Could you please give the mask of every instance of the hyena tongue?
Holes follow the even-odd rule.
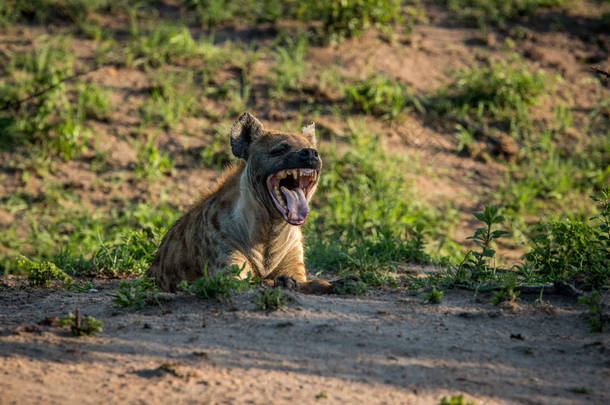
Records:
[[[284,187],[281,187],[281,190],[286,199],[288,211],[288,215],[289,219],[301,222],[304,221],[307,216],[309,210],[308,203],[303,191],[299,186],[294,189],[288,189]]]

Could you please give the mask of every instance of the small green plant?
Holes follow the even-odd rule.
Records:
[[[282,296],[281,290],[277,288],[268,288],[259,293],[255,297],[255,303],[259,309],[266,311],[272,311],[277,310],[281,308],[286,305],[286,298]]]
[[[20,271],[28,274],[28,278],[30,285],[38,287],[48,287],[53,279],[57,279],[64,283],[64,285],[68,285],[72,282],[72,278],[65,272],[59,268],[52,262],[46,260],[34,261],[24,256],[22,256],[17,259],[17,265]]]
[[[594,290],[589,293],[585,295],[578,298],[578,302],[582,305],[587,306],[589,313],[589,322],[591,326],[590,331],[593,332],[603,332],[606,327],[607,320],[607,316],[604,314],[602,305],[602,298],[600,292],[596,290]]]
[[[77,307],[75,316],[71,311],[68,315],[60,318],[59,323],[60,327],[68,326],[74,336],[93,335],[103,331],[103,321],[97,319],[92,316],[87,316],[82,319],[80,311]]]
[[[362,295],[366,294],[368,290],[368,286],[366,282],[360,279],[356,278],[347,277],[344,279],[334,283],[334,292],[338,294],[345,295]]]
[[[151,305],[159,305],[158,290],[154,278],[143,276],[132,281],[121,281],[119,289],[115,291],[116,296],[112,301],[117,305],[123,307],[129,307],[137,309],[142,309]]]
[[[238,279],[245,266],[245,262],[241,268],[236,265],[230,267],[224,272],[209,276],[206,263],[204,270],[204,276],[196,279],[191,283],[184,280],[177,286],[182,290],[194,294],[204,299],[210,299],[220,297],[229,299],[232,291],[248,288],[250,283],[249,279]]]
[[[475,403],[471,401],[466,401],[463,396],[464,395],[454,395],[450,397],[443,397],[439,403],[438,405],[475,405]]]
[[[134,171],[136,177],[142,179],[152,180],[170,172],[174,165],[174,164],[167,153],[160,152],[158,148],[155,146],[153,137],[142,145],[139,149],[135,166]]]
[[[499,305],[504,302],[515,303],[518,299],[520,292],[515,290],[516,284],[513,282],[507,284],[497,291],[494,291],[490,302],[495,305]]]
[[[422,297],[425,303],[432,304],[436,304],[440,303],[443,296],[443,292],[442,290],[438,290],[434,288],[428,293],[423,293]]]
[[[63,159],[67,161],[71,159],[79,153],[85,148],[90,136],[89,129],[81,125],[76,121],[70,119],[57,124],[52,132],[52,136],[50,144],[53,148]]]
[[[457,275],[458,279],[464,281],[472,281],[477,282],[490,277],[494,276],[494,269],[489,265],[495,254],[495,250],[492,247],[492,242],[497,239],[509,233],[507,230],[492,230],[493,225],[498,224],[504,221],[504,217],[498,213],[500,209],[498,206],[485,206],[484,211],[473,213],[474,217],[486,225],[476,229],[474,234],[466,239],[472,240],[479,248],[479,250],[470,250],[466,255],[464,260],[458,268]]]
[[[423,113],[424,108],[418,99],[408,87],[397,80],[393,80],[382,74],[376,74],[353,84],[345,86],[345,92],[346,100],[349,105],[356,106],[364,112],[368,114],[379,116],[384,119],[394,119],[405,110],[409,108],[414,108]]]
[[[111,111],[110,96],[108,91],[90,83],[85,83],[77,85],[76,115],[81,122],[87,119],[94,119],[100,121],[109,120]]]

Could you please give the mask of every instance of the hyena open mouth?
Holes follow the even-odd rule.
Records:
[[[308,198],[310,192],[316,183],[318,178],[318,174],[317,170],[309,168],[297,168],[291,169],[281,170],[271,175],[267,179],[267,184],[268,190],[276,207],[286,221],[293,225],[300,225],[304,223],[309,211]]]

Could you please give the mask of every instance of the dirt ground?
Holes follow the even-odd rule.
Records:
[[[610,334],[591,334],[582,307],[571,297],[547,296],[545,305],[534,305],[535,296],[525,296],[513,306],[498,307],[488,303],[488,296],[475,297],[471,291],[447,290],[440,305],[425,305],[420,296],[397,290],[376,291],[366,296],[310,296],[288,292],[290,303],[278,312],[262,312],[252,303],[257,289],[235,294],[231,302],[206,301],[187,295],[170,296],[161,306],[137,312],[122,311],[111,301],[118,282],[97,280],[98,292],[77,293],[54,289],[31,289],[19,280],[4,278],[0,293],[0,404],[135,403],[283,404],[324,403],[437,404],[443,396],[461,394],[478,404],[610,404]],[[76,310],[105,321],[102,334],[89,337],[72,337],[68,329],[44,325],[44,319]]]

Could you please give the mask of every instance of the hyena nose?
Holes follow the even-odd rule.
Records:
[[[308,163],[314,163],[318,161],[319,159],[317,150],[310,148],[302,148],[298,153],[299,158]]]

